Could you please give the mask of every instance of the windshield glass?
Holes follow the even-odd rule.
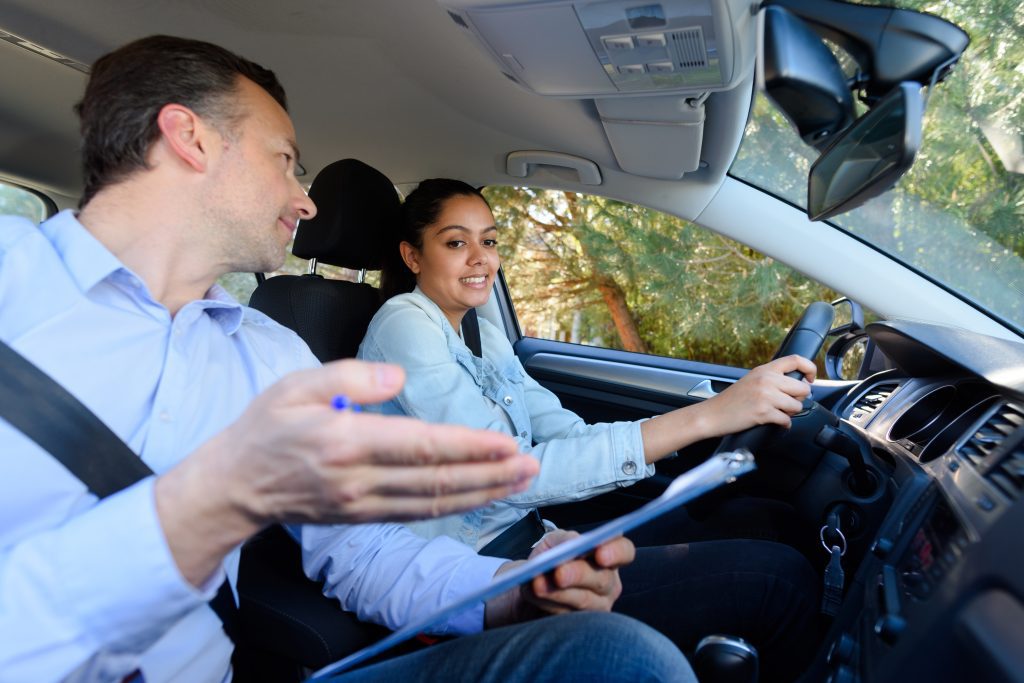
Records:
[[[832,223],[933,278],[981,308],[1019,330],[1024,330],[1024,83],[1024,6],[1015,3],[981,0],[936,3],[919,0],[886,3],[937,14],[965,28],[972,41],[952,74],[930,92],[925,115],[922,145],[915,164],[894,189],[859,208],[831,219]],[[803,143],[781,113],[760,93],[731,174],[806,209],[808,171],[818,153]]]

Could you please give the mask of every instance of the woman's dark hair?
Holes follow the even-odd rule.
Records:
[[[93,66],[83,99],[74,108],[80,118],[83,140],[83,164],[85,187],[79,206],[84,206],[102,188],[122,180],[132,172],[146,168],[146,155],[159,134],[157,116],[165,105],[173,103],[185,106],[222,127],[222,133],[230,133],[245,113],[238,110],[231,96],[237,92],[240,76],[248,78],[261,87],[286,109],[286,100],[283,88],[272,71],[210,43],[177,37],[157,35],[132,42],[100,58]]]
[[[399,294],[411,292],[416,284],[415,276],[408,268],[402,259],[399,245],[404,241],[422,250],[424,230],[436,221],[447,199],[459,196],[476,196],[490,206],[479,190],[462,181],[444,178],[435,178],[422,181],[407,197],[403,203],[400,220],[389,237],[384,252],[381,279],[381,297],[383,302]]]

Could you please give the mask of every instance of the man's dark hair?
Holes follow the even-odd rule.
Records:
[[[157,116],[165,104],[180,104],[209,119],[227,134],[245,113],[236,111],[230,96],[237,92],[239,76],[246,77],[261,87],[287,110],[284,89],[272,71],[210,43],[177,37],[157,35],[132,42],[98,59],[93,66],[83,99],[74,108],[80,118],[83,141],[83,164],[85,187],[79,206],[84,206],[102,188],[121,180],[134,171],[146,168],[146,154],[159,135]]]
[[[383,258],[380,289],[382,302],[396,295],[413,291],[416,285],[416,277],[402,259],[399,246],[404,240],[418,250],[423,249],[423,236],[428,226],[436,222],[448,199],[460,196],[474,196],[480,198],[489,207],[489,203],[478,189],[460,180],[444,178],[434,178],[422,181],[406,198],[402,206],[401,220],[391,230]]]

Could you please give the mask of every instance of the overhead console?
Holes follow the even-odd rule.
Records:
[[[594,100],[618,164],[624,171],[648,177],[678,179],[700,167],[706,99],[711,93],[732,89],[751,76],[756,43],[754,5],[750,0],[663,0],[659,2],[621,0],[440,0],[454,22],[478,41],[508,79],[541,96]]]
[[[641,94],[700,93],[731,88],[739,81],[743,55],[739,52],[746,41],[746,55],[752,56],[754,36],[750,1],[708,0],[665,0],[645,3],[641,0],[566,0],[547,2],[476,0],[443,0],[454,20],[478,38],[507,77],[540,95],[581,98],[599,98]],[[746,14],[748,21],[736,21]]]

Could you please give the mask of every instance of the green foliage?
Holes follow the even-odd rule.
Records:
[[[47,216],[47,208],[40,198],[26,190],[0,182],[0,215],[16,215],[25,217],[36,222],[42,222]]]
[[[485,190],[499,226],[503,265],[525,335],[597,344],[611,348],[628,348],[597,285],[610,279],[621,290],[633,325],[650,353],[746,367],[768,361],[790,326],[810,301],[835,298],[835,293],[811,282],[790,269],[746,247],[676,217],[606,198],[527,188],[492,187]]]

